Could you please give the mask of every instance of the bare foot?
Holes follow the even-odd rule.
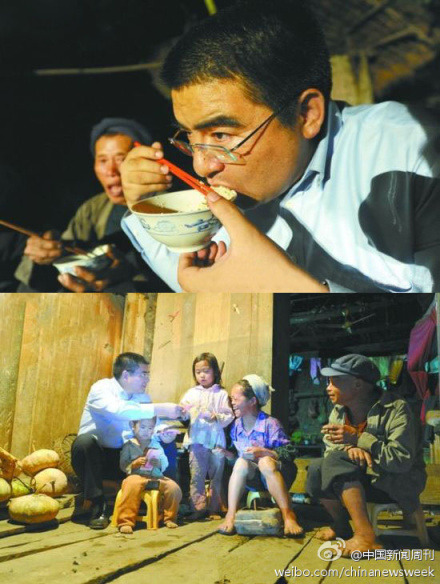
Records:
[[[319,529],[315,537],[320,540],[325,541],[329,541],[334,539],[337,537],[336,533],[333,528],[329,527],[325,527],[320,529]]]
[[[173,529],[178,527],[178,524],[173,521],[169,520],[165,522],[165,527],[172,529]]]
[[[316,534],[316,538],[325,541],[329,541],[335,539],[337,536],[346,540],[350,539],[353,535],[350,525],[343,525],[339,526],[335,524],[332,528],[331,526],[319,529]]]
[[[127,535],[129,535],[133,534],[133,530],[131,526],[127,525],[123,525],[118,528],[120,533]]]
[[[227,515],[224,522],[219,526],[219,531],[227,534],[236,532],[235,531],[234,523],[235,521],[235,516],[229,516]]]
[[[350,557],[352,552],[356,550],[362,552],[371,551],[377,549],[381,549],[384,547],[375,539],[374,535],[370,536],[354,535],[352,538],[346,541],[346,546],[343,551],[342,555],[346,557]]]
[[[297,522],[295,514],[292,512],[285,515],[283,519],[284,519],[284,536],[299,536],[304,534],[304,530]]]

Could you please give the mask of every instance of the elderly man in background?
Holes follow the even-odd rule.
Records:
[[[407,516],[422,512],[419,501],[419,496],[425,486],[426,476],[422,447],[416,419],[405,401],[389,392],[382,393],[376,385],[380,378],[380,372],[371,360],[359,354],[349,354],[334,361],[330,367],[321,369],[322,374],[329,377],[327,392],[334,407],[330,414],[329,421],[322,430],[326,447],[324,458],[312,462],[308,469],[307,488],[310,495],[320,500],[333,519],[331,527],[321,529],[316,536],[320,539],[330,540],[336,537],[348,538],[343,554],[349,556],[355,549],[362,552],[383,547],[377,541],[367,513],[366,502],[396,502]],[[347,511],[353,523],[354,534],[351,538],[351,529],[346,512]]]
[[[128,352],[119,355],[115,360],[113,366],[113,377],[102,379],[93,384],[88,395],[81,419],[77,438],[72,445],[72,465],[81,482],[85,499],[92,502],[89,527],[93,529],[104,529],[109,525],[108,512],[104,496],[103,479],[122,480],[126,476],[121,472],[119,464],[120,452],[124,441],[131,436],[130,421],[161,416],[174,419],[181,416],[181,407],[174,404],[152,404],[150,396],[146,392],[149,379],[149,363],[142,355]]]
[[[101,243],[113,244],[110,252],[112,260],[111,266],[98,272],[75,267],[75,276],[68,274],[59,275],[58,279],[64,288],[72,292],[95,291],[105,290],[118,292],[139,291],[168,291],[167,286],[147,267],[138,254],[130,245],[121,229],[120,222],[126,211],[126,203],[122,187],[119,167],[133,146],[134,141],[140,141],[145,144],[151,143],[151,137],[147,129],[136,121],[123,118],[105,118],[91,129],[90,147],[94,160],[94,172],[104,191],[84,202],[79,208],[59,240],[50,230],[40,237],[34,236],[27,240],[23,259],[16,272],[16,278],[22,283],[17,291],[48,291],[52,274],[39,266],[50,266],[63,255],[62,241],[73,241],[75,245],[89,249]]]

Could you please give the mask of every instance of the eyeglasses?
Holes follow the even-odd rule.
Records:
[[[148,379],[150,376],[150,370],[146,370],[146,371],[141,369],[137,369],[133,371],[126,371],[128,372],[130,376],[139,377],[144,379]]]
[[[168,141],[186,155],[193,156],[196,151],[199,151],[206,155],[210,156],[220,162],[227,164],[245,164],[244,158],[237,150],[242,146],[260,130],[265,127],[286,108],[290,104],[286,104],[281,108],[273,113],[267,118],[246,137],[233,147],[229,148],[219,145],[200,143],[192,144],[185,140],[177,139],[178,135],[185,130],[180,129],[175,133],[173,137],[168,139]]]

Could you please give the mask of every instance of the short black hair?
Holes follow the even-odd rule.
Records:
[[[219,365],[217,359],[213,354],[208,352],[205,352],[198,355],[194,358],[192,366],[192,370],[193,376],[195,381],[197,381],[195,377],[195,367],[197,362],[203,361],[207,361],[209,365],[213,370],[214,376],[214,383],[221,385],[221,374]]]
[[[171,90],[198,83],[204,83],[217,79],[231,79],[241,82],[249,99],[256,103],[261,103],[276,111],[286,107],[278,118],[286,126],[294,125],[298,99],[305,90],[313,88],[321,91],[327,104],[332,86],[330,59],[322,28],[304,0],[241,0],[234,5],[199,23],[189,30],[173,47],[166,59],[162,71],[162,78]]]
[[[141,365],[149,365],[149,363],[142,355],[135,353],[129,352],[118,355],[113,364],[113,376],[118,380],[121,376],[124,370],[125,370],[131,373],[135,372],[139,367]]]
[[[132,429],[134,429],[135,428],[133,427],[141,422],[140,418],[139,420],[133,420],[129,421],[129,424]],[[150,418],[144,418],[154,422],[155,425],[157,422],[157,418],[158,417],[154,416]]]

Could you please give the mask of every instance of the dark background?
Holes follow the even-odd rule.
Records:
[[[62,229],[82,201],[99,192],[100,188],[93,174],[89,137],[91,126],[104,117],[112,116],[136,118],[151,129],[153,136],[163,142],[171,133],[172,112],[169,100],[154,87],[149,71],[112,74],[40,76],[36,73],[43,69],[117,66],[157,61],[160,47],[167,46],[192,23],[208,16],[204,0],[0,0],[0,217],[36,230],[52,227]],[[370,63],[377,82],[376,101],[387,99],[409,100],[440,109],[440,63],[437,37],[434,33],[433,60],[410,45],[392,43],[392,50],[370,51]],[[391,13],[382,12],[360,27],[349,37],[342,31],[378,4],[368,0],[344,0],[342,12],[339,0],[311,0],[323,22],[332,54],[344,52],[349,39],[352,48],[354,39],[365,44],[375,35],[382,38],[382,30],[396,20]],[[418,23],[427,35],[432,35],[440,21],[438,0],[397,1],[390,3],[410,24]],[[406,71],[393,83],[383,84],[383,70],[395,66],[396,59],[409,49],[414,71]],[[174,161],[189,168],[190,160],[166,149]],[[216,0],[217,9],[231,4],[234,0]]]
[[[89,148],[90,128],[104,117],[126,117],[136,119],[149,127],[154,138],[164,142],[171,132],[172,112],[170,102],[152,85],[150,71],[108,74],[40,76],[35,72],[45,69],[55,69],[128,65],[157,60],[155,54],[161,43],[169,43],[184,31],[184,27],[208,15],[204,2],[196,0],[122,0],[47,0],[31,1],[15,0],[11,2],[0,1],[0,129],[0,217],[36,230],[43,230],[49,227],[63,228],[81,202],[100,191],[100,186],[93,174],[93,161]],[[228,4],[217,0],[217,6]]]

